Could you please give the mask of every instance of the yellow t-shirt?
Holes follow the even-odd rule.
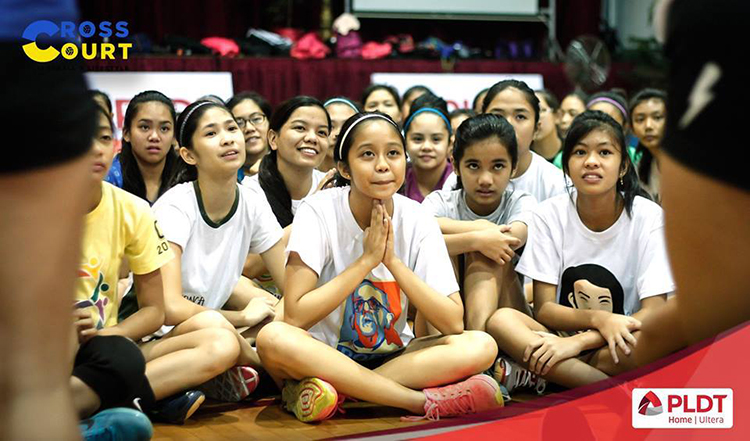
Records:
[[[115,325],[117,321],[119,302],[117,291],[119,271],[123,257],[127,258],[130,270],[137,275],[148,274],[160,268],[174,257],[173,253],[159,228],[150,208],[146,202],[103,181],[102,186],[102,198],[98,206],[86,216],[82,251],[83,255],[76,286],[76,308],[91,308],[93,320],[98,329]]]

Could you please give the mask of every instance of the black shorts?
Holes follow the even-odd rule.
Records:
[[[6,126],[5,134],[0,140],[3,158],[0,162],[0,173],[19,172],[62,163],[80,156],[89,150],[94,132],[96,117],[95,105],[89,94],[83,75],[83,64],[78,60],[69,61],[60,57],[50,63],[39,63],[32,60],[24,53],[21,42],[1,41],[0,46],[0,79],[3,89],[0,101],[0,116]]]
[[[134,399],[139,398],[144,406],[152,406],[154,401],[153,392],[145,375],[145,360],[138,346],[127,338],[119,336],[96,336],[81,345],[76,355],[72,375],[78,378],[97,394],[101,402],[100,410],[122,406],[132,406]]]
[[[750,190],[750,176],[744,168],[732,162],[745,157],[749,145],[744,133],[750,94],[742,55],[748,35],[744,27],[750,15],[750,2],[743,0],[680,0],[673,2],[667,15],[665,53],[670,62],[667,111],[667,125],[663,147],[667,154],[682,164],[700,173],[745,190]]]

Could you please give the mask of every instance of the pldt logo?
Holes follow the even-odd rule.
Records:
[[[103,38],[115,37],[123,38],[129,35],[127,22],[121,21],[114,23],[107,21],[100,22],[98,26],[87,20],[77,25],[73,22],[64,21],[59,24],[46,20],[40,20],[32,23],[24,30],[22,38],[30,42],[21,46],[27,56],[36,62],[45,63],[55,60],[60,55],[69,61],[81,55],[84,59],[93,59],[98,57],[102,59],[115,59],[117,50],[121,50],[121,59],[128,60],[128,50],[132,47],[132,43],[96,43],[83,41],[97,35]],[[64,40],[80,39],[82,42],[80,47],[76,44],[69,42],[63,44],[59,50],[51,45],[42,50],[37,43],[46,37],[50,38]]]
[[[638,407],[638,413],[642,415],[656,415],[661,414],[663,410],[661,402],[658,397],[650,390],[643,398],[640,403]]]
[[[664,389],[643,389],[635,388],[632,393],[632,427],[638,428],[733,428],[733,389],[702,389],[686,388]]]

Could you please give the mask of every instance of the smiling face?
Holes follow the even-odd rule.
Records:
[[[150,164],[157,164],[165,160],[167,154],[172,147],[174,139],[174,122],[169,108],[163,103],[156,101],[149,101],[140,103],[129,127],[124,128],[123,135],[123,140],[131,144],[133,153],[139,162],[144,162]]]
[[[506,148],[497,137],[491,137],[472,144],[466,148],[458,166],[458,173],[462,183],[467,204],[472,211],[481,216],[486,216],[492,213],[500,204],[503,193],[507,187],[513,171],[511,157]]]
[[[537,124],[535,121],[534,109],[525,96],[523,92],[513,87],[509,87],[497,94],[490,103],[486,113],[491,113],[505,118],[514,128],[518,144],[518,154],[520,158],[527,154],[537,129]]]
[[[396,122],[400,122],[402,118],[402,115],[396,100],[391,93],[384,89],[378,89],[369,94],[364,105],[364,110],[367,112],[379,111],[388,115]]]
[[[111,123],[102,111],[97,112],[98,118],[96,132],[91,144],[90,154],[92,166],[92,180],[97,183],[101,182],[106,176],[112,163],[114,155],[114,138]]]
[[[196,130],[190,138],[191,148],[181,147],[180,154],[185,162],[197,167],[199,175],[205,175],[215,177],[234,176],[245,161],[244,137],[232,115],[225,109],[214,106],[205,111],[200,117],[196,126]]]
[[[568,163],[569,176],[580,195],[599,195],[616,191],[617,180],[624,175],[625,170],[621,170],[622,162],[622,151],[621,146],[617,145],[611,133],[603,129],[595,129],[582,138],[573,148]]]
[[[653,154],[658,151],[664,135],[666,115],[666,108],[663,100],[656,98],[651,98],[636,105],[633,110],[633,132],[643,145]]]
[[[560,109],[559,114],[558,126],[561,136],[564,138],[571,125],[573,120],[578,114],[582,113],[586,110],[585,103],[578,96],[570,95],[563,99]]]
[[[341,103],[332,103],[327,106],[326,109],[331,119],[331,130],[329,140],[329,148],[327,151],[327,155],[330,160],[333,160],[333,150],[335,146],[342,127],[346,120],[357,113],[351,106]]]
[[[350,149],[347,155],[348,165],[339,162],[338,167],[341,174],[351,181],[352,192],[356,192],[370,199],[387,200],[391,198],[403,184],[405,178],[406,160],[404,149],[401,138],[392,124],[386,121],[376,119],[371,121],[363,122],[356,132]]]
[[[252,99],[245,99],[233,107],[231,111],[235,118],[245,120],[245,125],[242,129],[245,142],[245,148],[247,157],[257,157],[266,152],[268,146],[267,135],[269,127],[268,118],[257,104]]]
[[[582,279],[573,283],[574,292],[568,294],[568,299],[571,305],[575,305],[576,308],[582,310],[600,310],[613,313],[613,299],[611,291],[607,288],[598,286],[591,283],[588,280]]]
[[[329,131],[328,120],[324,109],[317,106],[303,106],[294,110],[288,119],[282,126],[278,134],[273,130],[269,130],[269,143],[272,149],[277,151],[279,165],[293,168],[302,169],[316,169],[324,159],[329,147]]]
[[[449,151],[450,137],[445,123],[439,115],[431,112],[424,112],[417,115],[411,122],[408,127],[408,132],[406,136],[406,147],[413,166],[417,169],[422,170],[432,170],[445,165],[447,160]]]

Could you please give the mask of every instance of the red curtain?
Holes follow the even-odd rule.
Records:
[[[122,60],[107,61],[93,60],[88,62],[89,69],[93,71],[113,70],[130,71],[226,71],[232,73],[235,92],[254,90],[264,96],[274,105],[293,96],[302,94],[315,96],[323,99],[335,95],[343,95],[359,101],[363,89],[370,84],[370,75],[375,72],[445,73],[439,60],[406,60],[402,59],[360,60],[327,59],[323,60],[297,60],[289,58],[250,58],[184,57],[152,57],[140,56]],[[563,95],[573,89],[564,74],[562,65],[558,63],[538,62],[515,62],[488,60],[463,60],[455,63],[452,73],[538,73],[543,75],[545,86],[558,95]],[[627,64],[614,64],[608,82],[601,88],[621,87],[629,90],[627,78],[631,66]]]

